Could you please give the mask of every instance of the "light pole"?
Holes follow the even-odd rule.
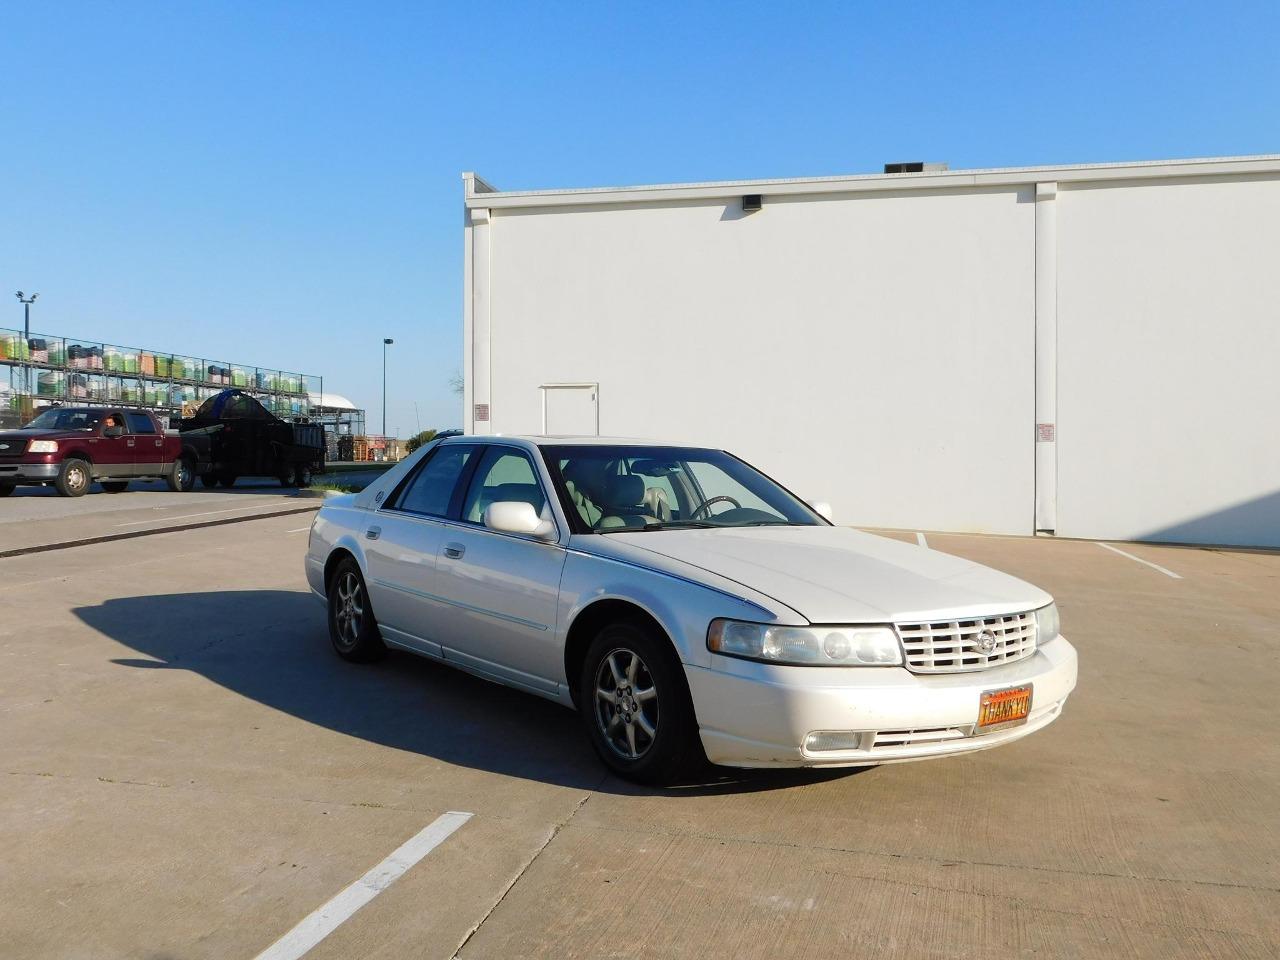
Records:
[[[387,346],[392,345],[395,341],[391,338],[383,338],[383,374],[382,419],[382,434],[385,439],[386,433],[386,368]]]
[[[23,344],[19,352],[23,360],[22,369],[22,387],[24,395],[30,396],[30,362],[29,358],[30,350],[30,306],[38,297],[39,293],[33,293],[30,297],[26,297],[22,291],[17,291],[16,296],[24,306],[24,323]]]

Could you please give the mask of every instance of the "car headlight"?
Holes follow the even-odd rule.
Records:
[[[57,441],[53,440],[30,440],[28,448],[28,453],[56,453],[58,449]]]
[[[797,665],[838,666],[877,666],[900,665],[903,661],[901,646],[894,630],[887,626],[819,626],[801,627],[763,624],[722,619],[716,619],[708,627],[707,648],[718,654],[766,662]]]
[[[1060,620],[1056,602],[1034,611],[1036,625],[1037,645],[1042,645],[1056,638],[1060,633]]]

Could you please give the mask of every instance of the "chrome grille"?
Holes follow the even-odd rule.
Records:
[[[904,647],[908,670],[917,673],[950,673],[975,671],[1020,660],[1033,654],[1035,650],[1035,618],[1032,612],[982,618],[896,625]],[[979,646],[983,632],[990,633],[995,642],[991,650],[983,651]]]

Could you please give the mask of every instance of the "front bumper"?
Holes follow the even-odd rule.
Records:
[[[23,462],[15,463],[0,463],[0,483],[7,482],[23,483],[28,482],[50,482],[57,479],[60,463],[27,463]]]
[[[1016,740],[1048,725],[1059,716],[1077,678],[1077,654],[1066,638],[1057,637],[1025,660],[979,672],[922,676],[900,668],[857,668],[785,667],[713,656],[713,668],[685,665],[704,748],[712,763],[745,767],[788,766],[859,766],[924,759],[986,749]],[[1026,724],[975,736],[980,694],[1025,683],[1033,686],[1031,710]],[[859,733],[854,749],[806,750],[807,735],[814,732]]]

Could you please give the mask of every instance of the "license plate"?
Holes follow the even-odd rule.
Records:
[[[986,691],[981,694],[977,730],[978,734],[1026,723],[1030,711],[1033,689],[1032,684],[998,690]]]

